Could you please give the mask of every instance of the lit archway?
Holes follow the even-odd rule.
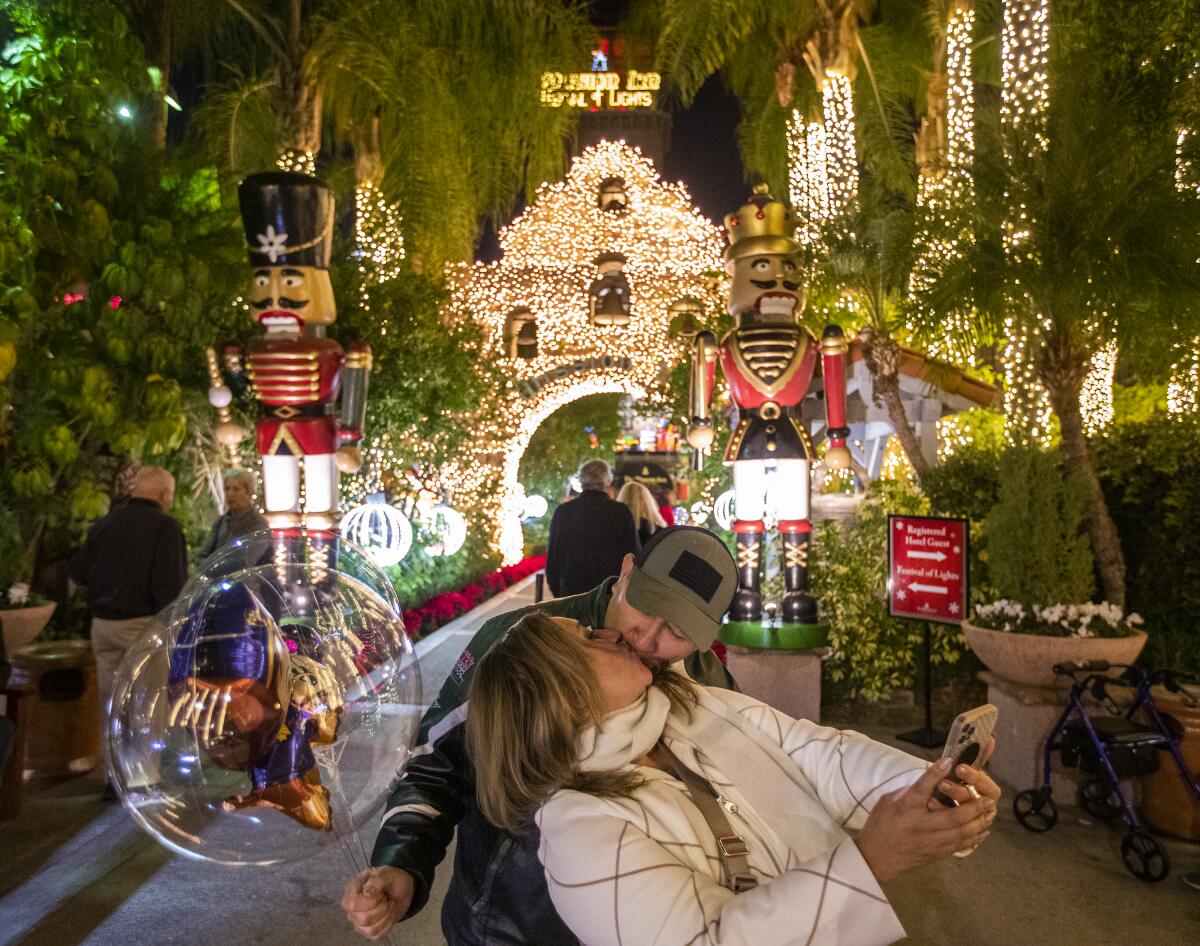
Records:
[[[522,554],[521,512],[525,501],[525,492],[518,479],[520,463],[532,438],[542,423],[556,411],[581,398],[596,394],[621,393],[636,398],[644,397],[646,392],[629,377],[612,370],[601,369],[594,374],[539,391],[536,399],[526,407],[515,432],[504,445],[501,473],[501,493],[499,507],[499,547],[505,562],[518,561]]]
[[[464,505],[484,510],[493,523],[491,542],[507,564],[522,556],[520,517],[524,496],[517,478],[519,463],[536,429],[557,409],[589,394],[624,393],[642,397],[658,388],[685,354],[684,344],[669,334],[673,303],[690,296],[709,312],[720,311],[725,294],[721,231],[695,208],[682,185],[663,182],[649,159],[623,142],[603,141],[579,154],[562,181],[542,185],[530,206],[500,233],[501,260],[464,268],[454,277],[449,317],[476,321],[504,367],[508,381],[487,415],[474,426],[478,434],[462,457],[441,472]],[[605,277],[605,263],[621,259],[621,278]],[[618,297],[626,307],[623,314],[612,306]],[[608,199],[619,189],[621,201]]]

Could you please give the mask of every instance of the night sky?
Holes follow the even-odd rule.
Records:
[[[736,209],[749,196],[737,144],[738,104],[718,76],[707,81],[690,108],[674,112],[670,147],[661,174],[668,181],[683,181],[701,211],[719,225],[724,215]]]
[[[658,170],[665,180],[683,182],[700,211],[720,227],[724,215],[736,209],[749,194],[737,142],[738,103],[717,75],[705,84],[689,108],[667,105],[672,117],[671,139],[664,166]],[[602,0],[589,4],[591,19],[598,26],[618,26],[629,4],[620,0]],[[476,256],[481,261],[495,261],[499,255],[499,248],[493,227],[484,226]],[[518,206],[514,218],[522,209]]]

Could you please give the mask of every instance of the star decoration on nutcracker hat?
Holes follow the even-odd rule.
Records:
[[[271,263],[275,263],[280,253],[286,249],[286,243],[288,235],[285,231],[277,234],[272,224],[268,224],[265,233],[258,234],[256,238],[259,244],[260,251],[266,254]]]

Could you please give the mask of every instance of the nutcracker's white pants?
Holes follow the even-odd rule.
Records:
[[[290,455],[261,456],[264,504],[268,520],[273,525],[284,516],[293,516],[300,508],[300,467],[303,460],[304,492],[304,511],[306,515],[335,515],[338,503],[339,477],[335,454],[313,454],[302,458]]]
[[[764,519],[768,511],[773,511],[776,521],[809,519],[810,461],[797,459],[782,459],[777,461],[761,460],[738,460],[733,462],[734,512],[738,520],[755,521]]]

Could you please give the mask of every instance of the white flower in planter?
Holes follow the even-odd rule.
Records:
[[[28,583],[18,582],[10,586],[7,593],[7,597],[9,605],[22,605],[27,603],[29,599],[30,588]]]

